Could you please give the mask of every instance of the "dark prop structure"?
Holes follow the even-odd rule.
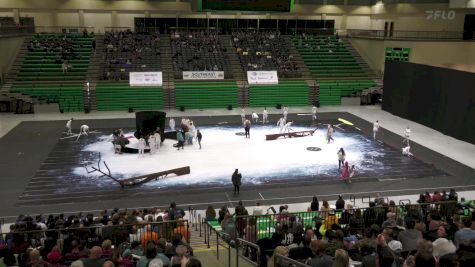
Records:
[[[160,128],[160,132],[162,143],[165,138],[164,133],[166,116],[166,112],[156,111],[143,111],[135,113],[136,117],[136,127],[137,131],[135,135],[138,140],[142,136],[146,136],[153,132],[158,128]]]
[[[391,61],[386,63],[384,81],[383,109],[393,114],[422,124],[437,130],[449,136],[475,144],[475,73],[411,63],[403,62]]]

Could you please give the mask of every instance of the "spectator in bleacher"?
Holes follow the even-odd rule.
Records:
[[[415,227],[415,223],[414,219],[410,217],[406,217],[405,222],[405,224],[406,230],[402,231],[398,234],[398,240],[401,242],[403,246],[403,250],[409,252],[417,249],[417,243],[421,238],[422,240],[422,233],[414,228]]]
[[[105,259],[111,259],[112,257],[112,241],[108,239],[106,240],[104,240],[102,244],[102,253],[101,257]]]
[[[377,242],[378,264],[379,267],[392,267],[394,262],[394,254],[391,249],[388,245],[387,241],[384,236],[383,234],[377,236]]]
[[[258,202],[260,201],[256,202],[256,207],[254,208],[253,209],[252,215],[259,216],[259,215],[263,215],[264,213],[262,207],[260,206],[260,202]]]
[[[315,240],[310,243],[310,249],[311,249],[314,256],[306,263],[309,265],[313,267],[331,267],[333,263],[333,258],[330,256],[326,254],[327,244],[328,244],[326,241],[322,240]]]
[[[189,257],[191,255],[189,255],[187,247],[182,245],[178,245],[176,248],[176,255],[173,256],[170,261],[171,262],[171,266],[181,266],[182,261]],[[137,267],[139,267],[138,265]]]
[[[320,218],[324,219],[328,216],[329,212],[330,210],[331,212],[331,209],[329,205],[328,201],[324,200],[322,203],[322,207],[320,209]]]
[[[205,220],[208,221],[216,219],[216,212],[212,205],[209,205],[205,213]]]
[[[462,243],[470,244],[475,241],[475,230],[472,230],[470,227],[472,223],[471,217],[467,217],[463,219],[463,225],[464,227],[456,232],[455,231],[454,239],[454,243],[457,248],[459,248]]]
[[[277,246],[275,249],[273,254],[271,258],[268,260],[267,267],[281,267],[283,266],[278,263],[281,261],[277,260],[277,265],[274,265],[274,255],[277,254],[281,255],[285,257],[287,257],[289,254],[289,250],[284,246]]]
[[[396,227],[396,222],[395,213],[389,212],[386,214],[386,218],[388,218],[381,224],[382,228],[391,228]]]
[[[257,230],[256,223],[257,219],[254,217],[249,217],[247,223],[247,224],[244,230],[244,239],[250,242],[255,243],[256,243],[257,239]]]
[[[349,257],[347,252],[343,249],[337,249],[335,252],[335,257],[334,262],[332,265],[332,267],[349,267]]]
[[[351,221],[354,215],[355,211],[353,208],[354,207],[350,204],[347,204],[346,209],[342,212],[340,220],[340,224],[350,224]]]
[[[335,205],[336,206],[336,210],[343,210],[345,206],[345,202],[341,195],[339,195]]]
[[[417,245],[417,252],[414,257],[415,267],[419,266],[436,267],[436,263],[435,259],[433,255],[433,249],[432,242],[425,240],[420,240]]]
[[[98,246],[94,246],[90,251],[90,255],[89,258],[84,258],[80,260],[84,263],[84,267],[103,267],[101,266],[105,263],[105,259],[101,258],[102,254],[102,248]]]
[[[79,245],[77,240],[73,240],[71,243],[70,251],[64,255],[64,260],[70,262],[78,260],[82,258],[86,257],[85,253],[84,253],[79,249]]]
[[[177,225],[177,226],[173,231],[174,233],[178,233],[181,234],[188,244],[190,241],[190,232],[187,226],[186,227],[183,219],[179,219]]]
[[[160,256],[159,253],[158,253],[154,242],[149,242],[146,247],[145,255],[140,257],[139,261],[137,263],[136,267],[147,267],[152,260],[157,259],[161,260],[164,265],[165,266],[169,266],[170,262],[170,261],[162,252]]]
[[[311,211],[319,211],[319,202],[317,196],[315,195],[312,200],[310,208]]]

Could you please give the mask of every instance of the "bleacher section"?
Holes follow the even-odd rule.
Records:
[[[96,88],[97,111],[124,111],[130,108],[137,110],[153,110],[162,109],[164,105],[164,95],[162,87],[130,87],[128,83],[97,83]]]
[[[320,105],[341,105],[341,97],[355,96],[363,90],[370,87],[375,86],[375,82],[371,80],[319,80],[320,92]]]
[[[83,85],[80,83],[45,83],[37,84],[24,83],[14,84],[11,88],[11,92],[15,92],[29,95],[29,96],[38,98],[40,101],[43,100],[47,102],[55,102],[59,103],[59,108],[66,112],[70,112],[83,111],[84,107],[83,100],[83,93],[82,89]]]
[[[178,108],[182,107],[189,108],[224,108],[231,104],[234,108],[238,106],[238,93],[239,89],[235,81],[227,82],[229,81],[211,82],[198,81],[196,82],[176,82],[175,87],[176,107]]]
[[[324,36],[313,35],[291,37],[293,42],[311,73],[316,78],[335,78],[339,77],[362,78],[367,78],[365,73],[342,42],[335,36],[324,35]]]
[[[277,70],[279,74],[279,77],[294,78],[302,77],[300,72],[299,74],[296,62],[293,55],[291,55],[289,47],[291,43],[288,37],[281,35],[276,32],[266,32],[251,31],[247,32],[234,32],[231,37],[233,47],[238,55],[242,68],[247,71],[260,70]]]
[[[106,80],[129,80],[129,72],[134,71],[161,71],[160,50],[159,45],[160,39],[158,34],[140,34],[129,31],[122,31],[120,32],[106,32],[104,38],[104,54],[102,58],[103,71],[101,79]]]
[[[305,81],[279,81],[279,85],[251,85],[249,88],[249,106],[254,107],[258,107],[275,106],[276,104],[280,104],[290,106],[304,106],[309,105],[309,87]]]
[[[180,79],[183,71],[224,71],[225,75],[230,74],[229,64],[227,62],[226,49],[219,39],[219,35],[203,32],[205,31],[198,31],[196,32],[175,32],[170,35],[171,43],[173,68],[175,72],[175,78]]]
[[[84,80],[89,64],[93,37],[76,34],[61,35],[49,34],[42,34],[34,37],[28,48],[29,51],[23,62],[16,81],[68,81],[75,80],[77,81]],[[60,43],[63,47],[65,43],[71,46],[73,51],[69,53],[67,58],[65,57],[64,48],[60,48]],[[67,63],[71,65],[71,69],[65,73],[62,68],[63,62]]]

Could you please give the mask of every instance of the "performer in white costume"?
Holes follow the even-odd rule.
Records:
[[[331,143],[329,142],[332,141],[334,142],[334,140],[332,136],[333,136],[334,130],[332,125],[328,125],[327,134],[326,133],[327,143]]]
[[[312,120],[316,120],[317,116],[317,108],[318,107],[314,106],[312,108]]]
[[[150,134],[149,138],[148,139],[149,146],[150,150],[150,153],[151,155],[155,153],[156,149],[156,143],[155,136],[154,134]]]
[[[243,124],[245,120],[245,111],[243,108],[241,111],[241,117]]]
[[[288,110],[288,108],[284,106],[283,109],[283,115],[286,120],[287,120]]]
[[[408,144],[407,146],[402,148],[402,154],[403,156],[407,156],[410,157],[414,155],[410,152],[410,147]]]
[[[161,140],[160,129],[157,129],[154,134],[155,142],[155,150],[158,151],[160,147]]]
[[[279,130],[281,134],[282,133],[284,129],[284,127],[286,124],[286,120],[283,116],[282,119],[281,117],[277,123],[277,126],[279,126]]]
[[[72,117],[71,119],[67,121],[66,126],[66,134],[68,135],[72,135],[72,121],[74,120]]]
[[[258,121],[259,117],[257,113],[256,112],[252,112],[252,119],[256,124]]]
[[[410,143],[409,143],[411,132],[411,130],[408,125],[404,132],[404,136],[403,143],[404,144],[407,146],[409,146]]]
[[[142,156],[143,158],[144,156],[144,151],[146,147],[146,142],[144,138],[142,136],[138,141],[138,147],[137,145],[138,151],[138,157]]]
[[[86,135],[87,137],[89,130],[89,126],[87,125],[82,125],[81,124],[80,129],[79,135]]]
[[[377,119],[373,124],[373,139],[376,140],[376,136],[380,126],[379,127],[379,122]]]
[[[170,118],[169,122],[169,126],[172,131],[176,130],[175,129],[175,120],[172,118]]]
[[[283,133],[287,133],[293,130],[289,127],[291,126],[293,122],[291,121],[289,122],[288,122],[284,125],[283,129]]]
[[[262,114],[263,118],[263,124],[267,123],[268,121],[268,112],[266,108],[264,108],[263,115]]]

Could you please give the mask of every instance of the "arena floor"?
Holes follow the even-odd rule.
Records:
[[[203,133],[203,149],[199,150],[197,145],[189,145],[182,151],[176,151],[171,140],[165,140],[158,154],[139,159],[137,155],[115,155],[108,139],[113,128],[123,128],[133,131],[135,124],[135,119],[113,119],[75,120],[73,125],[87,124],[97,132],[81,138],[76,142],[75,138],[62,139],[65,121],[34,121],[22,122],[0,140],[2,168],[2,204],[0,211],[4,216],[28,213],[91,210],[119,207],[167,206],[171,200],[183,206],[203,207],[209,203],[217,205],[223,203],[230,205],[241,199],[250,203],[259,200],[264,204],[303,202],[313,195],[352,194],[359,197],[380,192],[391,194],[434,188],[463,187],[467,190],[473,189],[471,181],[475,176],[475,170],[447,157],[413,142],[412,148],[415,158],[403,157],[400,152],[401,137],[385,129],[381,130],[379,141],[372,141],[370,123],[350,113],[329,112],[320,114],[317,123],[312,123],[308,114],[289,114],[289,120],[294,120],[293,131],[318,129],[313,136],[265,141],[264,135],[280,131],[274,123],[265,126],[257,125],[251,128],[251,140],[235,134],[241,132],[239,116],[210,116],[192,117]],[[121,189],[117,184],[108,178],[86,173],[83,164],[90,166],[96,164],[100,154],[111,169],[113,175],[118,179],[190,165],[191,174],[179,177],[173,177],[132,188]],[[336,151],[343,146],[347,152],[347,160],[357,165],[358,173],[351,184],[344,184],[339,180]],[[337,124],[339,117],[353,122],[354,126],[340,125],[335,135],[335,143],[325,144],[324,129],[327,123]],[[234,196],[230,176],[235,168],[239,168],[243,175],[243,184],[240,196]],[[275,122],[280,115],[270,115],[270,121]],[[318,147],[322,151],[308,151],[307,147]]]

